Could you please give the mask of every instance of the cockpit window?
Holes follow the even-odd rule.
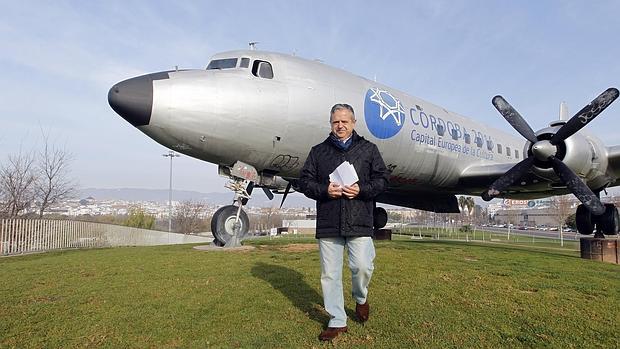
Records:
[[[219,69],[228,69],[235,68],[237,64],[237,58],[228,58],[226,59],[222,59],[212,60],[208,65],[206,69],[208,70]]]
[[[252,74],[258,77],[269,79],[273,79],[273,72],[271,64],[268,62],[259,60],[255,60],[253,64],[252,70]]]
[[[249,66],[250,59],[246,57],[242,58],[241,57],[240,68],[248,68]]]

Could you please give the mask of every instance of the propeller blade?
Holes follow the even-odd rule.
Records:
[[[514,183],[518,181],[526,173],[527,173],[532,166],[534,161],[534,156],[525,159],[515,165],[503,175],[491,184],[491,185],[481,196],[485,201],[489,201],[498,196],[510,186]]]
[[[269,199],[269,200],[273,200],[274,196],[274,195],[268,188],[264,187],[262,187],[263,190],[265,194]]]
[[[492,99],[492,103],[495,107],[506,120],[511,124],[513,128],[529,141],[532,143],[536,143],[537,139],[536,135],[529,125],[517,111],[501,96],[497,95]]]
[[[599,199],[583,181],[567,166],[560,160],[554,156],[548,157],[553,167],[555,172],[577,198],[595,215],[602,215],[605,211],[605,206],[601,203]]]
[[[290,191],[290,190],[292,186],[291,182],[289,182],[286,187],[280,206],[281,209],[284,203],[287,196]]]
[[[254,182],[252,181],[250,181],[247,186],[246,188],[246,192],[250,195],[251,195],[254,187]],[[242,198],[241,201],[242,205],[246,205],[249,199],[250,198]]]
[[[589,104],[576,113],[569,121],[556,132],[550,140],[550,141],[554,146],[571,136],[584,127],[611,104],[616,99],[617,99],[620,93],[617,88],[609,88],[602,93]]]

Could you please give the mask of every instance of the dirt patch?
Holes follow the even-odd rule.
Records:
[[[192,248],[197,250],[204,251],[215,251],[236,252],[246,252],[254,250],[256,248],[253,246],[243,246],[228,248],[215,246],[213,245],[201,245],[199,246],[195,246]]]
[[[287,244],[289,245],[282,246],[280,249],[287,252],[302,252],[313,251],[318,250],[318,244]]]

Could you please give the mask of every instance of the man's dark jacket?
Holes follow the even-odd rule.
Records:
[[[330,136],[323,142],[312,148],[302,169],[299,182],[300,191],[310,198],[316,200],[317,215],[316,238],[359,236],[373,236],[373,220],[374,198],[388,187],[388,172],[376,145],[360,136],[354,131],[352,134],[351,145],[345,150],[338,146]],[[329,176],[344,160],[350,162],[354,167],[358,175],[360,191],[357,197],[349,200],[344,194],[341,198],[333,199],[328,196]]]

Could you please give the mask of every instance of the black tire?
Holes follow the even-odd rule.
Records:
[[[214,214],[211,220],[211,231],[216,241],[216,245],[225,245],[230,240],[234,233],[233,230],[237,212],[239,206],[230,205],[219,208]],[[244,238],[249,230],[249,220],[247,215],[242,209],[239,216],[241,225],[238,235],[239,239]]]
[[[594,230],[594,225],[592,221],[592,215],[590,211],[581,203],[577,208],[576,213],[576,218],[575,216],[577,230],[580,234],[587,235],[591,235]]]
[[[373,221],[374,229],[378,230],[379,229],[384,228],[387,223],[388,219],[388,215],[385,209],[381,207],[375,207],[373,211]]]
[[[620,228],[620,217],[617,209],[614,204],[605,204],[605,212],[600,216],[599,221],[603,234],[608,235],[617,235]]]

